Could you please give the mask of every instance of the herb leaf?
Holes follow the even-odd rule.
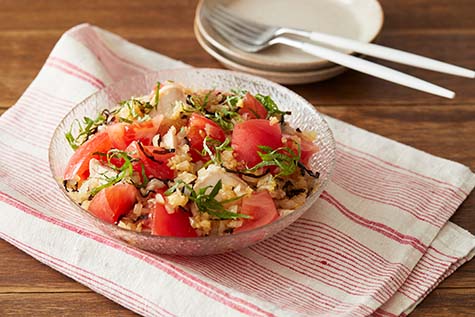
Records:
[[[71,126],[69,131],[65,135],[66,139],[73,150],[75,150],[80,146],[87,141],[89,137],[97,132],[98,127],[106,123],[107,117],[103,111],[94,120],[88,117],[84,117],[82,123],[78,120],[74,120]],[[74,125],[77,125],[78,134],[74,137],[73,132]]]
[[[224,204],[243,198],[240,196],[235,198],[220,202],[215,199],[219,191],[222,187],[222,182],[220,179],[213,187],[209,186],[201,188],[197,192],[189,185],[180,180],[173,186],[167,190],[164,194],[168,196],[172,194],[183,184],[186,189],[190,191],[189,199],[195,203],[198,208],[199,212],[207,212],[208,214],[221,220],[244,218],[246,219],[251,218],[249,215],[231,212],[225,209],[223,205]],[[206,194],[207,190],[212,187],[210,194]]]
[[[256,94],[255,97],[266,109],[268,112],[268,117],[275,116],[291,115],[289,111],[281,111],[278,107],[277,105],[271,97],[260,94]]]
[[[258,151],[258,154],[261,158],[263,160],[252,168],[246,170],[252,172],[264,167],[269,166],[275,166],[279,167],[280,171],[275,177],[292,175],[296,171],[299,166],[299,162],[301,157],[301,151],[300,144],[297,143],[298,148],[296,155],[294,150],[288,147],[280,147],[276,149],[266,146],[259,146],[259,149],[263,151]]]
[[[106,158],[109,167],[113,168],[115,170],[119,172],[115,177],[111,178],[107,178],[107,182],[104,184],[94,188],[91,191],[91,195],[93,196],[103,189],[114,185],[126,179],[131,177],[134,172],[133,163],[137,160],[130,157],[127,152],[121,151],[116,149],[112,149],[106,153],[99,152],[94,154],[102,156]],[[118,167],[111,162],[113,158],[124,161],[121,167]],[[142,186],[146,185],[148,181],[145,175],[143,180]],[[142,172],[144,176],[145,174],[143,165],[142,164]]]
[[[145,121],[150,119],[149,113],[157,107],[152,105],[149,101],[145,101],[135,98],[130,98],[132,99],[125,100],[119,103],[119,107],[113,113],[125,115],[127,116],[119,116],[117,119],[122,122],[126,122],[130,123],[136,120],[141,121]],[[155,99],[157,100],[157,95],[155,95]]]
[[[155,99],[154,97],[155,109],[158,105],[159,101],[159,90],[161,85],[160,82],[157,82],[156,86]]]
[[[206,108],[209,104],[211,94],[215,92],[215,90],[210,90],[204,96],[196,95],[188,95],[185,106],[183,104],[183,111],[188,113],[193,112],[197,112],[216,123],[227,132],[233,129],[235,121],[239,121],[241,118],[238,112],[238,102],[243,98],[242,91],[232,90],[233,95],[226,95],[224,101],[220,102],[217,108],[210,111]]]
[[[208,136],[206,136],[203,141],[203,149],[201,154],[203,155],[203,156],[207,154],[209,155],[211,160],[209,161],[218,165],[221,165],[222,161],[221,156],[221,152],[230,148],[229,143],[230,145],[230,139],[226,138],[224,142],[221,143],[221,142]],[[211,146],[214,150],[213,152],[210,146]]]

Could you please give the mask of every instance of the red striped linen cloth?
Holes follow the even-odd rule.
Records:
[[[445,278],[474,255],[475,237],[448,220],[475,186],[475,176],[467,167],[425,153],[328,117],[337,141],[337,162],[332,182],[313,208],[294,224],[271,239],[239,252],[198,258],[159,256],[138,250],[105,235],[76,213],[60,193],[49,172],[47,150],[53,131],[64,115],[76,104],[99,89],[123,77],[148,71],[189,66],[128,42],[118,36],[84,23],[66,32],[55,46],[38,75],[15,105],[0,117],[0,205],[2,216],[0,223],[0,237],[37,259],[136,313],[149,316],[405,316],[434,288]]]

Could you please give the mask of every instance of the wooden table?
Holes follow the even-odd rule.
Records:
[[[17,0],[0,0],[0,114],[13,104],[36,75],[60,35],[70,27],[86,21],[117,33],[133,42],[198,67],[222,67],[201,49],[194,37],[192,28],[195,0],[130,1],[122,0],[92,1],[74,0],[37,1]],[[384,63],[456,91],[458,96],[453,100],[443,99],[398,86],[351,71],[327,82],[289,87],[316,105],[320,111],[358,126],[445,158],[451,159],[475,168],[475,152],[472,147],[475,143],[475,81],[392,64]],[[475,69],[475,0],[383,0],[382,4],[385,11],[385,25],[378,42],[384,45],[395,47]],[[56,316],[60,315],[113,316],[130,316],[134,314],[24,254],[4,241],[0,241],[0,316]],[[475,260],[462,267],[430,294],[411,316],[475,316]],[[475,233],[475,194],[472,194],[451,220]]]

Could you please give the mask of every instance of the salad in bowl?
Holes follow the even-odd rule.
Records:
[[[171,81],[157,82],[149,94],[122,101],[114,108],[73,123],[70,131],[65,134],[74,152],[64,172],[64,186],[70,197],[96,217],[126,229],[164,236],[188,237],[231,234],[263,226],[293,211],[302,205],[315,188],[319,173],[310,169],[308,159],[318,151],[314,133],[291,127],[284,117],[291,116],[291,111],[282,111],[270,96],[250,93],[244,90],[221,91],[217,89],[193,90]]]
[[[148,86],[124,98],[115,94],[123,83],[110,87],[92,99],[94,106],[81,110],[81,117],[70,113],[56,130],[50,149],[50,158],[53,174],[59,182],[63,191],[81,210],[94,218],[96,223],[107,232],[142,248],[162,253],[183,254],[204,254],[217,253],[241,248],[264,239],[291,223],[313,203],[328,179],[331,169],[325,161],[335,154],[326,148],[334,144],[326,123],[319,118],[330,138],[305,122],[299,126],[302,113],[279,103],[279,95],[269,94],[269,89],[251,90],[248,85],[223,86],[218,83],[209,86],[190,84],[189,74],[180,80],[180,71],[170,71],[171,80],[163,79],[164,74],[154,75],[157,80],[151,83],[152,74],[145,75],[140,79]],[[248,76],[225,71],[212,71],[222,73],[230,73],[237,78]],[[200,77],[200,71],[195,71],[195,76]],[[91,106],[91,100],[85,102]]]

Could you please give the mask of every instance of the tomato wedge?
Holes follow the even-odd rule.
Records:
[[[318,146],[314,143],[305,139],[301,138],[301,161],[307,168],[311,157],[317,152],[318,152]]]
[[[193,113],[189,120],[188,124],[189,130],[187,136],[190,143],[190,154],[192,157],[193,161],[198,161],[204,159],[209,159],[209,157],[200,155],[203,149],[203,142],[206,137],[207,136],[215,140],[222,142],[224,142],[226,138],[223,129],[217,124],[211,120],[203,116],[196,113]]]
[[[156,135],[159,129],[163,116],[159,115],[147,121],[141,122],[135,122],[131,124],[121,123],[117,123],[112,125],[107,128],[107,131],[111,140],[113,147],[120,150],[125,150],[130,143],[135,140],[141,142],[146,145],[150,145],[153,137]]]
[[[89,163],[92,158],[99,158],[99,156],[93,153],[100,152],[108,152],[112,148],[112,144],[107,132],[103,131],[97,133],[94,135],[77,149],[72,156],[69,161],[64,173],[63,177],[65,180],[72,179],[75,175],[79,176],[82,180],[86,179],[89,175]]]
[[[139,162],[134,163],[133,167],[141,176],[142,168],[143,163],[144,170],[147,177],[152,177],[164,180],[174,179],[176,173],[168,166],[168,162],[175,154],[167,151],[159,147],[150,146],[142,145],[134,141],[127,147],[126,151],[130,153],[134,153],[132,157],[139,159]]]
[[[105,188],[95,195],[88,208],[91,213],[97,217],[109,223],[115,223],[118,221],[119,217],[129,212],[133,207],[136,201],[136,198],[138,194],[138,190],[132,184],[120,183],[109,187]]]
[[[245,162],[248,168],[252,168],[261,161],[261,159],[257,152],[260,151],[259,146],[267,146],[275,149],[282,146],[282,135],[280,127],[278,124],[271,125],[269,121],[264,119],[252,119],[235,125],[232,136],[231,142],[237,160]]]
[[[309,161],[313,154],[315,154],[318,150],[318,146],[312,142],[302,137],[297,137],[298,140],[296,140],[300,145],[301,153],[301,157],[300,161],[306,166],[308,167],[308,165]],[[297,156],[298,151],[298,147],[296,143],[289,137],[284,135],[284,139],[287,138],[286,145],[288,147],[292,149],[295,153]]]
[[[266,119],[268,113],[265,107],[252,95],[249,92],[244,96],[243,101],[243,107],[239,109],[238,113],[243,116],[244,116],[248,119]]]
[[[151,229],[153,235],[165,236],[186,237],[196,237],[197,235],[196,231],[192,227],[190,223],[189,217],[190,215],[185,211],[179,208],[175,209],[174,213],[170,214],[167,211],[164,205],[159,203],[156,203],[153,209],[152,214]]]
[[[243,225],[235,230],[234,232],[238,232],[250,230],[259,227],[263,226],[273,221],[279,217],[279,216],[272,198],[267,190],[255,192],[249,197],[243,198],[242,204],[242,208],[240,212],[247,215],[252,216],[252,219],[244,219]]]

